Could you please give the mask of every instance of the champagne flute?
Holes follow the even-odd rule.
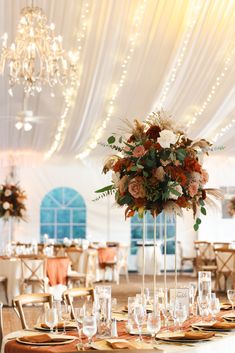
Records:
[[[134,310],[134,319],[138,329],[139,337],[138,341],[142,341],[143,339],[141,334],[142,328],[144,322],[145,316],[145,309],[144,305],[138,303],[138,304],[135,305]]]
[[[50,328],[50,333],[53,334],[53,328],[57,325],[58,321],[58,319],[57,310],[54,308],[49,308],[51,309],[47,309],[45,313],[45,321],[46,325]]]
[[[160,313],[158,312],[154,313],[152,313],[148,314],[147,319],[147,329],[151,334],[152,339],[151,339],[150,343],[154,344],[155,343],[154,340],[156,334],[160,331],[161,325],[161,320]]]
[[[169,331],[169,319],[171,315],[171,308],[170,304],[167,304],[166,302],[166,304],[162,306],[162,311],[161,309],[164,318],[166,329],[166,331]]]
[[[84,307],[74,308],[74,313],[75,319],[77,323],[77,328],[78,332],[79,340],[82,346],[82,329],[83,319],[85,315],[85,309]]]
[[[227,295],[228,299],[230,302],[232,306],[232,310],[234,310],[235,302],[235,290],[227,290]]]
[[[91,346],[92,338],[95,335],[97,331],[97,326],[96,317],[94,316],[85,316],[83,319],[83,333],[87,338],[88,336],[88,343],[86,346],[87,348]]]
[[[65,304],[61,305],[61,311],[60,311],[62,322],[63,320],[63,334],[66,334],[66,322],[68,322],[71,318],[71,307],[69,305]]]

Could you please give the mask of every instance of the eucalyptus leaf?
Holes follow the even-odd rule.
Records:
[[[198,231],[199,227],[199,224],[197,223],[195,223],[193,227],[195,231]]]
[[[108,141],[109,144],[113,144],[115,141],[116,140],[114,136],[110,136],[107,141]]]
[[[201,207],[201,213],[204,215],[208,214],[207,213],[205,208],[203,207]]]

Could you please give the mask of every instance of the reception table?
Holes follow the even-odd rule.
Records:
[[[211,353],[234,352],[235,342],[235,331],[231,332],[219,333],[211,340],[202,342],[186,344],[175,344],[171,343],[169,344],[162,341],[156,341],[153,348],[150,344],[149,348],[156,351],[160,350],[163,352],[175,353],[179,352],[198,353]],[[78,341],[73,342],[65,345],[49,346],[41,346],[25,345],[17,342],[14,338],[29,335],[34,335],[36,332],[24,331],[17,331],[19,332],[14,332],[4,337],[1,353],[28,353],[26,352],[35,353],[58,353],[62,352],[67,353],[74,353],[78,351],[77,347]],[[125,339],[131,342],[136,340],[136,336],[126,333],[125,322],[118,322],[118,339]],[[200,318],[196,318],[187,321],[184,326],[185,331],[189,327],[192,322],[200,321]],[[138,349],[138,352],[148,352],[145,346],[145,349]],[[76,331],[68,333],[77,337]],[[150,337],[144,336],[144,341],[149,341]],[[130,351],[137,352],[137,350],[127,350]],[[86,338],[82,337],[84,343]],[[221,313],[219,316],[223,315],[225,313]]]

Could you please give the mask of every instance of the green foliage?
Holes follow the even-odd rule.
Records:
[[[108,141],[109,144],[113,144],[116,140],[114,136],[110,136],[107,141]]]

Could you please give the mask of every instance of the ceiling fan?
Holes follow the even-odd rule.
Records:
[[[34,124],[38,124],[48,119],[48,117],[40,116],[35,116],[33,110],[27,109],[28,103],[28,95],[24,95],[23,102],[23,109],[14,116],[3,117],[3,119],[9,120],[10,119],[14,119],[15,121],[15,125],[14,125],[17,130],[22,130],[22,129],[26,132],[32,130]]]

